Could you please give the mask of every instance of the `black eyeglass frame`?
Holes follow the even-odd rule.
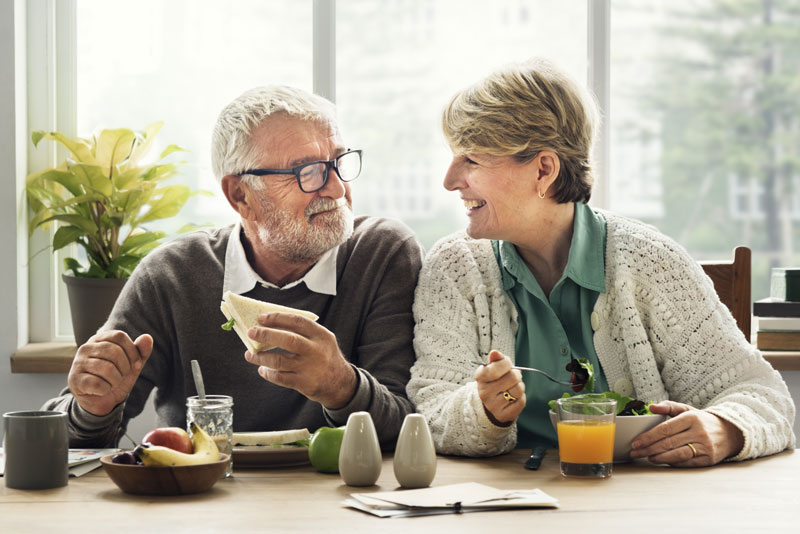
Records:
[[[349,182],[354,180],[360,176],[362,159],[362,150],[348,150],[342,154],[331,160],[323,160],[306,163],[290,169],[253,169],[245,171],[236,176],[241,177],[248,174],[257,176],[274,175],[282,175],[293,174],[297,181],[299,188],[306,193],[312,193],[321,190],[327,183],[331,169],[335,170],[338,177],[344,182]],[[303,187],[300,173],[304,168],[322,163],[325,167],[322,183],[318,188],[308,191]],[[354,178],[347,179],[342,178],[338,168],[338,162],[342,157],[356,152],[359,156],[359,171]]]

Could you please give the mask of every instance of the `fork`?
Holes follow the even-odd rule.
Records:
[[[541,370],[533,368],[518,366],[512,366],[512,370],[513,369],[524,371],[530,371],[538,373],[544,376],[551,381],[562,385],[569,386],[581,386],[586,385],[583,383],[558,380],[547,373]],[[477,361],[471,361],[472,364],[484,366],[488,363]]]

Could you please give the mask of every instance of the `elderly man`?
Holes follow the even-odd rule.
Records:
[[[189,361],[197,359],[204,374],[206,393],[231,395],[234,400],[234,431],[253,431],[343,425],[352,411],[367,411],[373,416],[382,446],[392,447],[405,415],[413,410],[404,392],[413,361],[411,303],[423,252],[411,230],[396,221],[369,217],[353,218],[350,182],[361,172],[361,151],[348,149],[338,129],[333,104],[321,97],[280,85],[247,91],[222,110],[212,136],[212,162],[226,199],[242,219],[234,225],[184,236],[150,253],[133,273],[102,330],[79,348],[62,395],[44,406],[69,412],[71,446],[108,446],[116,444],[130,419],[140,413],[153,387],[159,425],[185,426],[185,398],[196,394]],[[316,313],[318,322],[285,313],[262,314],[248,334],[253,339],[284,350],[249,353],[235,333],[219,328],[225,319],[218,307],[225,291]]]

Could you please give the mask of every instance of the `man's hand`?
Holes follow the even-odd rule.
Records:
[[[266,380],[275,384],[293,389],[329,409],[337,409],[346,405],[353,397],[357,383],[356,373],[341,352],[334,334],[319,324],[299,315],[277,312],[261,314],[258,318],[261,326],[251,327],[247,333],[250,338],[278,348],[253,354],[245,352],[246,361],[259,366],[258,372]]]
[[[653,413],[669,415],[670,419],[637,436],[633,443],[632,458],[646,457],[654,463],[664,463],[682,467],[709,466],[735,455],[742,449],[744,442],[742,432],[732,424],[708,412],[696,409],[688,405],[671,401],[664,401],[657,404],[651,404],[650,409]]]
[[[153,338],[147,334],[140,335],[134,342],[124,331],[109,331],[95,335],[78,349],[68,377],[68,386],[78,404],[85,410],[97,416],[107,415],[120,403],[125,400],[132,389],[153,348]]]
[[[489,353],[489,364],[479,367],[475,373],[479,396],[482,401],[486,412],[492,422],[501,426],[508,426],[517,418],[524,408],[526,403],[525,386],[519,371],[511,368],[513,364],[509,358],[498,351],[494,350]]]

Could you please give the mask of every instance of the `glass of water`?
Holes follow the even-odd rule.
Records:
[[[228,479],[232,474],[232,445],[233,423],[233,400],[231,396],[223,395],[206,395],[203,400],[198,396],[188,397],[186,405],[187,427],[191,435],[190,424],[194,422],[207,433],[215,442],[220,452],[229,455],[229,462],[223,477]]]

